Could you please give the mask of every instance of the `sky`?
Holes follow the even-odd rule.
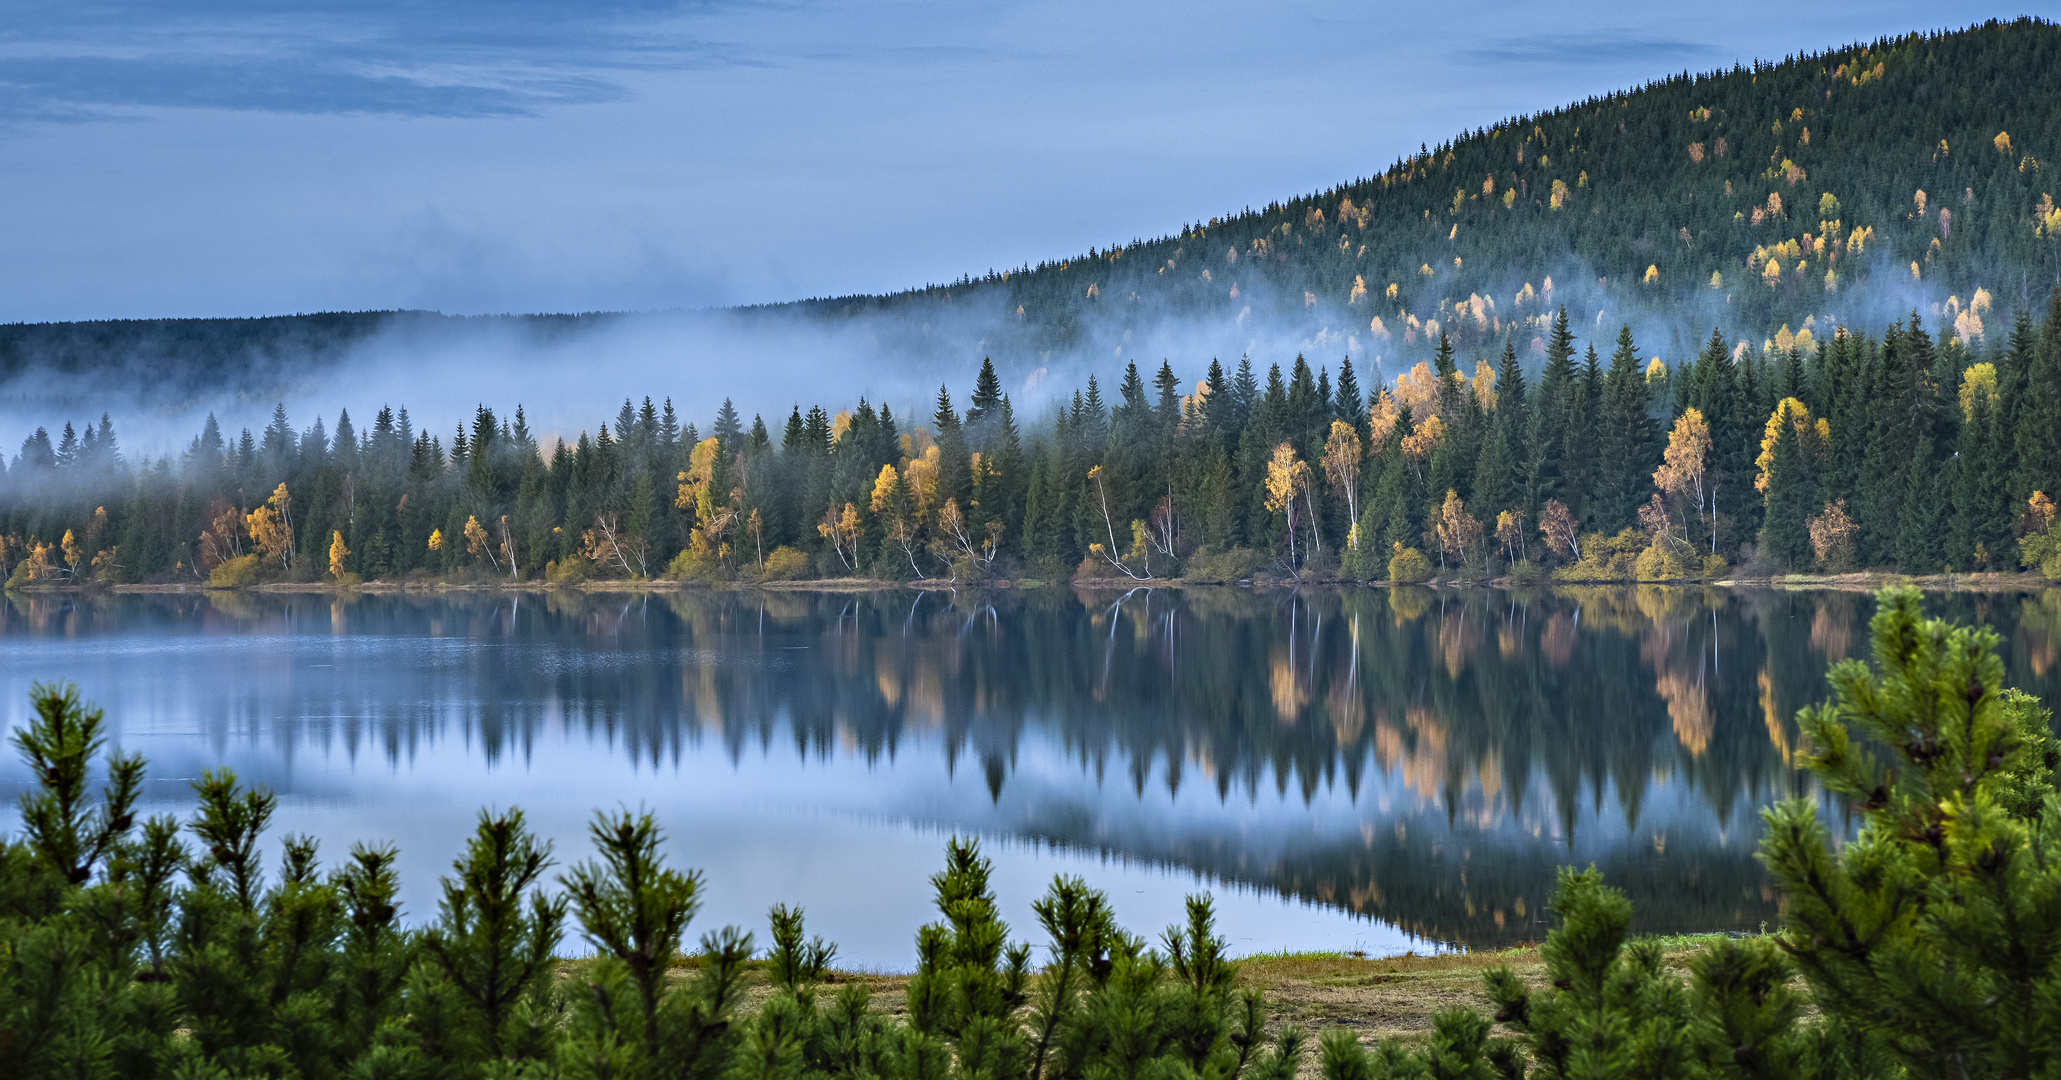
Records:
[[[454,313],[686,309],[890,290],[1074,254],[1375,173],[1399,156],[1467,129],[1671,74],[1990,18],[2061,13],[2061,1],[2000,8],[1958,2],[1650,3],[1124,3],[1042,0],[1006,3],[459,0],[0,0],[0,322],[422,308]]]

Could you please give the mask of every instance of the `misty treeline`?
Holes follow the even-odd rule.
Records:
[[[1581,323],[1594,312],[1691,336],[1655,345],[1686,352],[1711,322],[1754,341],[1825,335],[1830,325],[1877,325],[1916,305],[1945,317],[1970,339],[1990,330],[1967,306],[1982,287],[2009,307],[2030,306],[2061,280],[2061,218],[2053,169],[2061,147],[2061,96],[2023,91],[2025,74],[2061,67],[2061,27],[2023,18],[1946,33],[1917,34],[1659,82],[1475,130],[1404,158],[1376,175],[1148,239],[893,295],[819,299],[800,306],[828,316],[872,311],[1000,309],[1006,316],[984,336],[997,355],[1032,356],[1132,329],[1143,335],[1165,320],[1220,314],[1302,327],[1353,355],[1424,359],[1444,332],[1462,349],[1489,348],[1511,333],[1536,362],[1555,308],[1566,303]]]
[[[1906,586],[1879,595],[1869,662],[1845,660],[1830,672],[1833,700],[1800,711],[1796,765],[1825,796],[1786,799],[1764,809],[1760,854],[1781,891],[1783,926],[1772,934],[1714,937],[1671,959],[1662,940],[1631,937],[1632,905],[1595,870],[1562,869],[1542,954],[1546,978],[1529,982],[1501,964],[1483,972],[1493,1016],[1460,1003],[1434,1013],[1427,1039],[1367,1046],[1353,1027],[1335,1027],[1312,1046],[1298,1027],[1268,1028],[1266,998],[1240,976],[1203,897],[1154,944],[1119,928],[1108,896],[1062,875],[1032,907],[1047,947],[1011,939],[976,844],[954,837],[933,883],[939,919],[917,930],[915,971],[893,989],[834,970],[835,947],[808,935],[799,909],[770,910],[768,949],[737,926],[688,937],[705,888],[701,875],[669,866],[664,835],[649,813],[600,812],[589,829],[595,857],[562,870],[516,809],[484,811],[429,913],[402,912],[394,848],[362,843],[326,867],[312,838],[289,834],[268,860],[274,794],[214,768],[194,780],[191,815],[139,815],[145,760],[105,748],[105,720],[70,688],[34,687],[34,716],[11,737],[34,779],[21,798],[22,833],[0,839],[0,1067],[9,1080],[561,1077],[706,1080],[1060,1080],[1108,1077],[1367,1080],[1619,1076],[1666,1080],[2045,1076],[2055,1067],[2061,864],[2054,856],[2057,748],[2039,699],[2003,685],[1997,633],[1923,618],[1919,592]],[[1861,819],[1838,843],[1819,814],[1828,795]]]
[[[485,405],[446,442],[385,407],[361,436],[349,415],[296,432],[281,406],[265,431],[228,438],[211,419],[182,455],[127,465],[108,417],[82,431],[31,434],[0,481],[1,535],[12,584],[403,579],[423,573],[486,580],[886,578],[980,580],[1003,576],[1234,580],[1253,575],[1410,581],[1552,574],[1567,580],[1670,580],[1717,575],[1744,561],[1761,570],[2061,571],[2051,492],[2061,480],[2061,291],[2039,324],[2021,312],[1989,346],[1934,339],[1916,315],[1873,336],[1839,331],[1813,351],[1731,348],[1714,332],[1702,353],[1673,365],[1642,354],[1626,328],[1601,353],[1556,318],[1541,369],[1527,374],[1511,340],[1464,371],[1445,335],[1435,355],[1365,397],[1350,359],[1328,368],[1212,364],[1192,393],[1164,361],[1148,384],[1134,362],[1107,398],[1096,378],[1027,432],[986,361],[963,413],[943,386],[926,424],[905,423],[884,406],[793,408],[779,435],[725,403],[706,435],[648,399],[545,455],[519,407],[505,420]]]

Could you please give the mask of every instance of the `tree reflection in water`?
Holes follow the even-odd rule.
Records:
[[[1172,590],[1090,591],[509,593],[327,596],[266,594],[9,596],[0,608],[0,650],[21,680],[62,675],[63,642],[109,637],[192,654],[181,663],[221,667],[203,728],[213,740],[263,739],[287,760],[308,745],[399,762],[456,728],[484,761],[530,752],[548,730],[582,731],[642,763],[676,763],[713,752],[733,761],[785,742],[808,758],[848,757],[880,765],[874,783],[894,785],[897,753],[939,747],[956,775],[977,775],[989,794],[988,815],[925,822],[1183,868],[1383,919],[1424,937],[1483,945],[1535,938],[1556,865],[1594,862],[1631,895],[1645,930],[1747,928],[1775,918],[1774,899],[1754,858],[1760,804],[1810,790],[1792,769],[1795,709],[1820,697],[1824,668],[1862,642],[1873,599],[1862,593],[1590,586],[1549,590]],[[1936,595],[1933,610],[2004,632],[2010,682],[2051,699],[2060,674],[2061,592]],[[293,649],[248,649],[253,639],[403,639],[407,660],[318,671]],[[1247,819],[1232,811],[1267,792],[1301,802],[1309,820]],[[1019,771],[1027,747],[1070,764],[1061,774]],[[1135,799],[1088,798],[1115,785]]]

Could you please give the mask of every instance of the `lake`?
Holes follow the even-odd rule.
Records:
[[[1634,898],[1643,931],[1753,929],[1777,919],[1776,899],[1753,856],[1762,804],[1815,791],[1791,769],[1797,708],[1821,699],[1826,665],[1864,647],[1873,598],[1852,592],[1599,587],[1528,591],[1481,589],[789,592],[19,595],[0,601],[0,726],[22,724],[32,681],[70,680],[107,712],[114,741],[149,757],[148,812],[189,813],[192,778],[221,764],[280,796],[268,852],[289,832],[315,836],[331,861],[359,839],[399,844],[410,920],[433,918],[437,888],[482,806],[521,806],[565,866],[590,854],[583,829],[595,808],[648,807],[668,832],[672,857],[705,872],[707,905],[690,933],[733,922],[763,934],[768,905],[799,902],[849,967],[907,970],[946,837],[977,834],[996,863],[996,890],[1018,935],[1038,940],[1029,905],[1055,873],[1079,874],[1107,892],[1125,926],[1156,937],[1192,891],[1211,892],[1235,950],[1330,949],[1384,953],[1540,939],[1556,866],[1594,863]],[[1934,595],[1932,611],[1997,627],[2011,683],[2052,700],[2061,680],[2061,593]],[[10,751],[0,767],[0,829],[13,831],[27,772]]]

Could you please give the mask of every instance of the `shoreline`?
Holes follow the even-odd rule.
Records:
[[[282,582],[220,588],[198,583],[36,585],[4,591],[26,595],[96,593],[141,594],[269,593],[294,595],[492,593],[559,593],[614,594],[710,592],[790,592],[842,594],[895,591],[998,591],[1064,588],[1092,591],[1200,588],[1246,588],[1262,590],[1427,588],[1432,589],[1488,588],[1506,590],[1650,586],[1654,587],[1873,592],[1888,584],[1909,584],[1927,592],[2031,592],[2061,587],[2061,583],[2027,572],[1907,576],[1878,570],[1833,575],[1806,574],[1665,580],[1452,579],[1421,582],[1260,579],[1217,581],[1179,578],[1078,578],[1064,582],[1028,578],[970,582],[935,579],[906,580],[843,578],[766,582],[703,582],[660,579],[599,581],[568,585],[540,581],[411,583],[378,581],[347,585],[318,582]]]

